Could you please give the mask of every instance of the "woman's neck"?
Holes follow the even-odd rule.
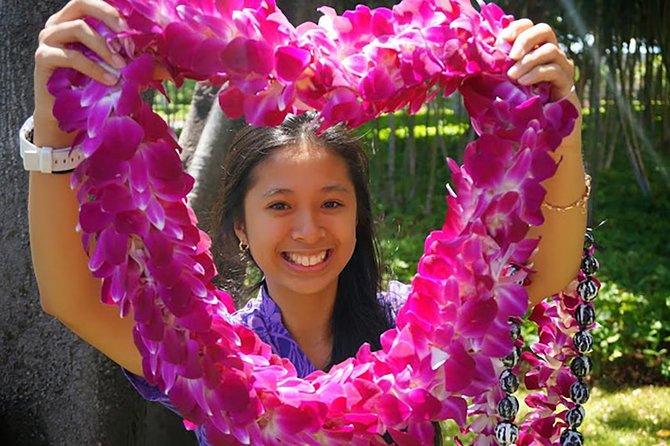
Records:
[[[267,281],[267,290],[269,294],[281,310],[283,324],[301,349],[316,368],[323,369],[330,363],[332,350],[332,317],[337,291],[337,284],[318,293],[310,294],[297,294],[293,291],[274,286]]]

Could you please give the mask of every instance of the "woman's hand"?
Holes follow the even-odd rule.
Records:
[[[545,81],[551,83],[551,100],[555,101],[571,95],[574,82],[574,64],[559,47],[555,33],[549,25],[543,23],[535,25],[529,19],[522,19],[511,23],[507,28],[502,31],[500,37],[512,43],[512,48],[509,57],[517,62],[506,72],[510,78],[522,85],[530,85]]]
[[[581,156],[582,145],[581,138],[581,103],[574,89],[574,64],[559,47],[557,38],[553,30],[549,25],[542,23],[535,25],[528,19],[522,19],[513,22],[501,32],[500,37],[512,43],[509,57],[517,62],[507,72],[508,77],[522,85],[531,85],[541,82],[549,82],[551,86],[550,93],[550,100],[556,101],[566,98],[576,107],[579,115],[572,133],[564,138],[558,150],[551,155],[558,161],[568,151]]]
[[[85,56],[80,52],[69,48],[69,44],[81,43],[96,53],[108,66],[118,69],[125,67],[125,61],[109,48],[104,38],[83,20],[86,17],[93,17],[103,22],[113,31],[120,32],[125,28],[125,23],[120,15],[113,7],[101,0],[72,0],[48,19],[44,28],[39,35],[39,45],[35,53],[34,87],[35,107],[34,113],[35,127],[35,141],[37,145],[61,147],[66,146],[71,138],[60,131],[52,112],[54,99],[48,91],[46,85],[49,78],[56,68],[65,67],[74,69],[104,84],[113,85],[118,81],[116,74]]]

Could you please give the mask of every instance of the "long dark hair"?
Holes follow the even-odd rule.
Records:
[[[319,124],[314,113],[307,113],[300,115],[290,115],[281,125],[274,127],[245,127],[237,133],[224,160],[221,192],[213,213],[212,234],[214,253],[223,281],[219,283],[235,296],[249,297],[262,284],[244,285],[241,279],[245,277],[248,264],[245,259],[253,260],[250,254],[243,256],[238,255],[238,240],[234,230],[235,222],[244,220],[244,199],[254,180],[254,169],[278,149],[305,143],[331,151],[345,162],[350,179],[354,185],[357,202],[356,244],[351,258],[339,275],[336,298],[331,323],[333,342],[330,367],[355,355],[361,345],[368,342],[373,350],[381,349],[380,335],[393,325],[377,298],[381,285],[381,256],[374,228],[369,189],[369,161],[360,139],[343,125],[330,127],[321,133],[317,132]],[[439,423],[433,423],[436,432],[435,444],[441,444],[442,438]]]

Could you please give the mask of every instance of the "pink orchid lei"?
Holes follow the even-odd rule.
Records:
[[[128,60],[116,86],[105,86],[71,70],[58,69],[49,81],[49,89],[56,98],[54,112],[64,130],[79,132],[76,141],[86,156],[72,177],[72,187],[78,187],[82,239],[93,275],[103,279],[102,302],[119,306],[122,318],[133,312],[135,342],[142,356],[144,378],[164,391],[183,416],[187,430],[203,426],[211,444],[384,444],[381,435],[387,431],[399,445],[430,444],[434,434],[431,420],[452,419],[464,427],[470,414],[477,444],[493,444],[502,357],[511,353],[513,344],[508,321],[526,314],[529,297],[520,282],[529,274],[525,266],[538,241],[525,238],[529,226],[543,223],[540,206],[546,193],[539,183],[554,174],[556,166],[549,154],[572,129],[578,112],[568,101],[548,103],[548,88],[515,86],[505,76],[510,45],[496,36],[513,20],[493,4],[481,4],[479,13],[468,0],[405,0],[391,9],[361,6],[340,16],[324,6],[320,23],[292,26],[271,0],[159,0],[113,0],[112,4],[124,15],[130,29],[116,36],[100,23],[90,22]],[[371,352],[368,345],[326,374],[318,371],[301,380],[290,362],[277,356],[247,327],[231,324],[232,298],[210,284],[216,272],[209,249],[211,243],[184,200],[194,180],[182,170],[173,133],[140,97],[142,90],[162,87],[153,77],[155,65],[165,68],[178,85],[186,78],[206,80],[221,88],[220,106],[231,117],[243,116],[254,125],[277,125],[289,113],[319,109],[324,128],[340,121],[355,127],[375,117],[407,106],[414,113],[441,90],[445,96],[460,88],[479,138],[466,147],[463,167],[449,161],[455,189],[447,198],[449,208],[443,228],[429,234],[408,301],[398,314],[396,327],[381,336],[382,351]],[[507,274],[509,264],[516,266],[513,276]]]

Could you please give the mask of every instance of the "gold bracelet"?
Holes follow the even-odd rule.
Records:
[[[564,206],[556,206],[546,202],[546,201],[542,203],[542,207],[554,211],[563,212],[578,208],[582,208],[582,213],[586,213],[586,204],[590,195],[591,189],[591,181],[592,179],[590,175],[586,174],[585,177],[585,183],[586,189],[584,193],[581,198],[574,202],[568,205]]]

